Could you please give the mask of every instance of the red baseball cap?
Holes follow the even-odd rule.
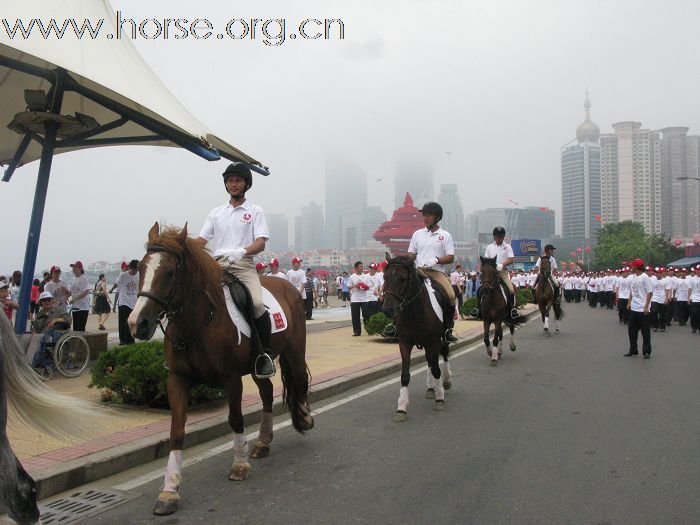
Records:
[[[388,264],[388,261],[385,260],[380,263],[381,268],[386,268]]]
[[[267,267],[266,265],[261,263],[257,263],[256,266],[256,270],[263,269]]]
[[[632,268],[643,268],[644,266],[644,261],[638,258],[629,263]]]
[[[369,267],[373,269],[377,269],[379,268],[378,264],[374,261],[370,263]]]
[[[79,269],[83,269],[83,263],[80,261],[76,261],[75,263],[71,264],[70,263],[70,267],[74,267]]]
[[[123,271],[127,271],[128,269],[128,263],[126,261],[122,261],[121,266],[121,270]]]
[[[272,260],[271,258],[269,265],[272,266],[279,266],[279,262],[278,259],[274,258]]]
[[[292,264],[297,263],[299,263],[303,262],[302,259],[295,257],[292,260]]]
[[[61,270],[59,266],[55,266],[55,265],[51,267],[50,272],[52,274],[56,272],[61,272]]]

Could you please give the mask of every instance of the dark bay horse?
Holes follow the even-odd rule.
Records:
[[[5,315],[0,315],[0,502],[7,508],[9,516],[20,525],[31,525],[39,521],[39,511],[37,505],[37,492],[34,480],[24,469],[12,450],[7,436],[8,402],[11,408],[11,416],[41,431],[62,440],[80,438],[96,433],[102,416],[96,406],[55,392],[42,381],[25,360],[24,353],[11,324]]]
[[[489,258],[481,257],[481,285],[479,292],[480,309],[483,322],[484,338],[487,353],[491,358],[491,365],[497,365],[502,354],[501,345],[503,338],[502,324],[506,324],[510,330],[510,351],[516,351],[515,327],[523,321],[522,316],[512,320],[508,315],[507,295],[508,291],[503,283],[499,280],[496,265],[496,258]],[[489,336],[491,323],[494,326],[493,348],[490,343]]]
[[[449,387],[448,378],[441,383],[442,372],[439,363],[439,358],[441,354],[445,363],[445,371],[449,373],[448,363],[449,345],[443,341],[444,328],[443,323],[434,313],[427,288],[415,269],[413,261],[408,256],[401,256],[390,259],[387,254],[388,264],[384,271],[384,293],[383,312],[389,317],[394,319],[399,338],[399,345],[402,362],[401,383],[397,409],[394,415],[394,421],[400,422],[406,420],[409,401],[408,387],[410,380],[410,358],[413,347],[423,348],[429,369],[429,384],[434,391],[436,410],[444,410],[445,389]]]
[[[534,292],[534,298],[539,308],[544,326],[543,331],[547,336],[551,335],[549,328],[549,313],[552,308],[555,314],[556,324],[555,331],[559,333],[561,320],[564,314],[561,304],[557,301],[554,288],[550,280],[551,276],[551,262],[549,256],[545,255],[540,257],[540,264],[539,277]]]
[[[224,390],[229,404],[229,423],[234,432],[234,459],[228,479],[239,481],[247,478],[251,470],[248,457],[262,458],[269,454],[272,431],[273,386],[271,380],[253,377],[263,403],[263,413],[258,440],[251,454],[245,436],[241,403],[243,390],[242,377],[251,373],[257,352],[248,337],[239,334],[227,310],[222,284],[223,270],[210,254],[187,237],[187,224],[182,230],[165,229],[162,233],[157,222],[149,232],[146,253],[139,265],[140,279],[138,300],[129,320],[130,329],[137,338],[144,340],[150,339],[163,316],[169,320],[165,333],[164,346],[166,361],[169,371],[167,382],[168,397],[171,408],[170,456],[165,476],[164,487],[157,500],[153,513],[162,515],[174,513],[179,505],[179,489],[189,389],[200,382]],[[283,397],[290,411],[294,428],[301,433],[312,428],[314,423],[307,400],[309,376],[305,359],[306,335],[304,303],[298,291],[286,280],[274,278],[261,278],[262,283],[278,300],[288,321],[287,329],[271,336],[272,358],[279,356],[284,393]]]

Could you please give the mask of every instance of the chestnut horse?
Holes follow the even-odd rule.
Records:
[[[508,291],[500,280],[496,266],[496,258],[486,258],[481,256],[481,284],[478,294],[481,314],[483,322],[484,338],[487,353],[491,358],[491,365],[497,365],[502,354],[501,345],[503,338],[502,324],[506,324],[510,330],[510,351],[516,351],[516,341],[514,333],[515,327],[524,320],[522,315],[512,320],[509,315],[506,295]],[[489,335],[491,323],[494,327],[493,347],[490,344]]]
[[[248,337],[240,336],[228,313],[222,284],[223,270],[208,252],[187,237],[187,224],[182,230],[166,229],[162,232],[156,222],[149,232],[146,253],[139,265],[140,278],[138,299],[129,319],[129,326],[134,336],[142,340],[150,339],[164,316],[169,322],[165,330],[164,349],[168,369],[167,388],[171,412],[170,453],[163,489],[159,495],[154,510],[155,514],[164,515],[174,513],[179,505],[179,492],[189,390],[194,385],[201,383],[224,390],[229,406],[229,423],[234,433],[234,459],[229,476],[229,480],[246,480],[251,470],[248,457],[261,458],[269,454],[272,431],[273,386],[271,380],[253,377],[263,403],[263,412],[259,436],[251,453],[245,437],[241,403],[243,390],[242,377],[251,373],[257,352]],[[294,428],[301,433],[312,428],[314,423],[307,400],[309,376],[305,359],[306,333],[304,303],[298,291],[286,280],[262,277],[261,282],[279,302],[288,322],[287,329],[271,336],[272,358],[279,356],[283,386],[283,397],[290,411]]]
[[[556,323],[555,330],[559,334],[561,321],[564,313],[560,303],[556,301],[554,287],[550,280],[551,274],[551,262],[549,256],[545,255],[540,257],[540,268],[538,281],[534,291],[534,298],[539,308],[543,324],[543,333],[548,336],[552,334],[549,329],[549,313],[552,308],[554,311]]]
[[[394,415],[394,421],[401,422],[406,420],[409,401],[408,387],[410,380],[410,358],[413,347],[423,348],[428,366],[428,390],[434,392],[436,410],[444,410],[445,389],[449,389],[449,345],[443,341],[444,328],[443,323],[434,313],[427,288],[415,269],[414,261],[406,256],[398,256],[390,260],[387,253],[388,264],[384,271],[384,300],[382,310],[388,317],[394,318],[399,340],[399,347],[402,361],[401,384],[397,409]],[[442,372],[438,362],[441,354],[444,361],[445,380],[440,383]]]

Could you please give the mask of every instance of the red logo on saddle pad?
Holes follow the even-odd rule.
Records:
[[[280,312],[276,312],[271,316],[273,317],[274,325],[276,329],[280,329],[284,328],[284,320],[281,313]]]

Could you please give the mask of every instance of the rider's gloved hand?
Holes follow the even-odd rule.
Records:
[[[438,257],[434,257],[428,261],[425,265],[427,268],[431,268],[440,263]]]
[[[498,263],[496,266],[498,271],[500,272],[503,268],[503,264],[502,263]]]
[[[237,249],[227,253],[226,258],[231,262],[229,263],[234,263],[239,261],[243,259],[243,258],[246,254],[246,249],[244,248],[239,248]]]

